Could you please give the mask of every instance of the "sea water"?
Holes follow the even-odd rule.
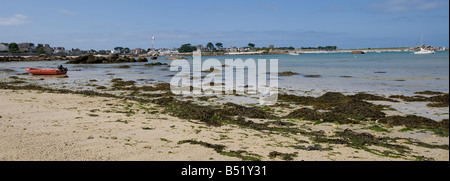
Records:
[[[330,91],[351,94],[359,92],[364,92],[381,95],[391,95],[395,94],[412,95],[416,92],[427,90],[445,92],[449,93],[449,51],[439,51],[431,55],[415,55],[411,52],[387,52],[379,53],[371,52],[360,55],[354,55],[350,53],[321,53],[301,54],[297,56],[289,55],[238,55],[201,57],[203,61],[210,58],[217,59],[223,63],[227,59],[252,59],[256,60],[261,59],[278,59],[278,72],[290,71],[298,73],[298,75],[288,76],[279,76],[278,86],[282,90],[298,94],[319,95]],[[76,89],[95,89],[94,85],[107,85],[111,84],[110,80],[114,78],[121,78],[126,81],[133,80],[139,85],[152,84],[159,82],[169,82],[177,72],[171,72],[168,66],[144,66],[148,63],[101,64],[64,64],[68,61],[38,61],[34,62],[6,62],[0,63],[0,81],[7,81],[12,76],[27,79],[37,84]],[[69,68],[68,78],[60,78],[56,76],[42,76],[22,75],[27,67],[40,68],[55,68],[61,64]],[[168,57],[159,57],[157,61],[152,60],[148,62],[160,62],[169,64],[173,61],[164,60]],[[120,68],[121,65],[129,65],[131,68]],[[10,69],[15,71],[1,71],[5,69]],[[186,61],[192,62],[191,58]],[[311,77],[307,75],[316,75]],[[89,84],[93,86],[84,86]]]

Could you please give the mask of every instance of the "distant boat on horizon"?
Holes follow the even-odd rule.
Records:
[[[423,47],[425,47],[423,43],[423,33],[421,33],[421,46],[420,51],[414,51],[414,54],[419,55],[431,54],[435,54],[435,51],[426,49]]]
[[[421,49],[420,51],[415,51],[414,54],[418,55],[431,54],[435,54],[435,51],[422,48]]]
[[[290,52],[289,55],[296,56],[298,56],[300,54],[296,52]]]

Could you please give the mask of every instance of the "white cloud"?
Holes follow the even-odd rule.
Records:
[[[77,14],[76,13],[68,10],[66,9],[58,9],[59,12],[64,14],[67,15],[73,16]]]
[[[28,17],[24,15],[20,14],[15,14],[11,17],[0,17],[0,26],[7,26],[16,25],[25,24],[29,22]]]
[[[436,8],[448,6],[448,2],[444,1],[428,0],[387,0],[385,1],[380,3],[372,4],[370,8],[384,12],[399,12],[418,11],[426,11],[431,10]]]

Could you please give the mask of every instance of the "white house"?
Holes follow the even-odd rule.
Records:
[[[110,53],[115,54],[119,54],[122,52],[118,49],[114,49],[110,51],[112,52]]]
[[[9,51],[9,44],[7,43],[0,43],[0,51]]]
[[[66,53],[66,51],[64,47],[54,47],[52,48],[54,53]]]

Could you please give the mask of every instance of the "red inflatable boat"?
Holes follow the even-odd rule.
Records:
[[[26,68],[28,69],[24,69],[28,72],[34,75],[65,75],[67,74],[67,70],[63,71],[60,69],[42,69],[30,68]]]

